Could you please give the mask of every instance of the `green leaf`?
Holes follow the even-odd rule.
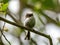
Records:
[[[40,3],[39,6],[40,4],[42,5],[40,7],[37,8],[39,8],[40,10],[40,8],[41,7],[41,9],[45,9],[49,10],[47,9],[55,9],[56,5],[54,4],[53,0],[31,0],[31,4],[32,2],[33,4],[36,8],[38,5],[36,6],[36,3],[39,2]]]
[[[8,7],[8,3],[3,4],[5,3],[0,3],[0,13],[5,15]]]
[[[4,4],[8,2],[10,0],[3,0],[3,2]]]
[[[8,3],[4,4],[2,7],[2,11],[6,12],[4,11],[6,11],[8,7]]]
[[[51,8],[55,8],[55,6],[53,2],[53,0],[44,0],[46,1],[42,2],[42,8],[48,9]]]
[[[0,0],[0,4],[2,1],[4,0]]]
[[[35,3],[39,0],[32,0],[33,3]]]

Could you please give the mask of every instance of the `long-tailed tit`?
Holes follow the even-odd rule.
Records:
[[[26,13],[25,25],[25,27],[29,28],[33,28],[35,24],[35,20],[33,14],[32,13],[28,13],[27,15]],[[29,30],[25,38],[26,39],[30,40],[30,32]]]

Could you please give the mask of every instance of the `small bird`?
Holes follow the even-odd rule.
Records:
[[[35,24],[35,20],[33,14],[34,13],[28,13],[27,15],[26,13],[25,25],[25,27],[29,28],[33,28]],[[30,40],[30,32],[29,30],[25,38],[26,39]]]

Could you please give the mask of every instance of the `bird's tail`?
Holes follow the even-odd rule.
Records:
[[[30,32],[29,30],[25,38],[26,39],[30,40]]]

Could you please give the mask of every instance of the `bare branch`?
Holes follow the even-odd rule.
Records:
[[[14,18],[13,14],[12,16],[11,14],[9,10],[10,9],[7,9],[7,13],[16,23],[20,24],[20,22]]]
[[[11,45],[11,44],[8,40],[3,33],[6,22],[5,24],[5,21],[2,29],[0,27],[1,35],[0,39],[2,36],[3,34],[3,36],[7,42]],[[5,13],[5,19],[7,15]]]
[[[11,45],[11,44],[7,39],[3,33],[1,29],[0,27],[0,29],[1,33],[8,43]]]
[[[49,39],[50,45],[53,45],[52,40],[50,36],[43,33],[37,31],[33,29],[29,28],[19,25],[18,24],[5,19],[1,17],[0,16],[0,20],[13,25],[23,29],[27,29],[25,30],[30,31],[34,33],[45,37]]]
[[[36,41],[35,40],[34,41],[32,37],[31,39],[32,43],[35,43],[33,44],[37,45]]]

